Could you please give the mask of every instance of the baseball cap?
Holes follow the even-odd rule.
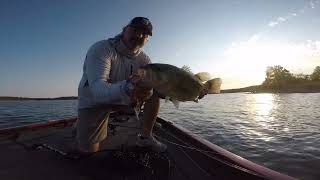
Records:
[[[132,19],[128,25],[129,26],[136,28],[142,29],[146,31],[148,34],[148,35],[152,36],[152,31],[153,27],[149,19],[144,17],[136,17]]]

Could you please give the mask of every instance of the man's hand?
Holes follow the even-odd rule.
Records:
[[[130,76],[128,80],[127,80],[131,87],[129,91],[129,93],[131,100],[132,106],[142,105],[140,104],[145,101],[151,97],[153,93],[153,89],[152,88],[143,86],[143,84],[142,80],[139,76],[135,74],[135,75]]]

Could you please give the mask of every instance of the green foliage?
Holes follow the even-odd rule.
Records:
[[[314,70],[312,74],[310,76],[312,81],[320,81],[320,66],[317,66]]]
[[[320,81],[320,66],[317,66],[314,70],[314,71],[311,75],[301,74],[303,73],[297,74],[293,74],[291,73],[286,69],[279,65],[275,65],[277,66],[271,66],[267,67],[265,80],[262,85],[265,87],[269,87],[282,88],[290,84],[297,84],[309,82],[314,81]]]
[[[263,85],[268,86],[281,87],[294,80],[294,76],[286,69],[279,65],[275,65],[277,66],[267,67],[266,76],[266,78],[264,82],[263,81]]]
[[[271,66],[267,67],[265,81],[261,85],[245,87],[245,88],[234,89],[224,90],[220,91],[223,93],[245,92],[262,93],[320,93],[320,66],[318,66],[314,69],[313,73],[309,75],[300,73],[298,74],[294,74],[289,71],[280,65],[275,66]]]

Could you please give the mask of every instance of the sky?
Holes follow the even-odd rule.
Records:
[[[113,1],[103,0],[99,1],[95,0],[63,0],[52,1],[44,0],[0,0],[0,96],[46,97],[77,96],[77,87],[82,75],[83,62],[88,48],[97,41],[110,38],[120,33],[122,29],[133,17],[144,16],[150,19],[154,28],[153,35],[144,49],[154,63],[166,63],[181,67],[185,65],[189,66],[194,73],[206,71],[214,77],[219,77],[223,79],[222,89],[239,88],[262,83],[265,77],[266,66],[281,65],[293,73],[301,73],[310,74],[316,66],[320,65],[320,0],[226,0],[222,1],[210,0],[165,0],[161,1],[151,0],[121,0]]]

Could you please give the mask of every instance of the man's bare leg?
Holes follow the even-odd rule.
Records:
[[[159,141],[155,138],[152,135],[153,128],[156,121],[157,117],[160,107],[160,100],[158,96],[157,95],[153,95],[150,99],[147,100],[144,106],[144,111],[143,122],[144,120],[143,126],[142,135],[138,137],[137,142],[136,140],[136,145],[142,147],[148,147],[157,152],[164,152],[167,150],[167,146]]]
[[[160,98],[156,95],[152,95],[145,103],[144,107],[143,124],[143,132],[142,132],[145,137],[151,136],[154,124],[155,124],[160,107]]]

